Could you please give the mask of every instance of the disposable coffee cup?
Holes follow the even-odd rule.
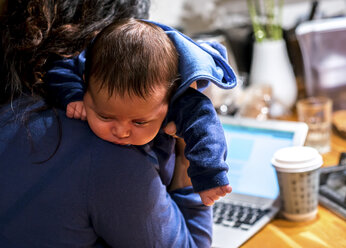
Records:
[[[281,213],[287,219],[293,221],[307,221],[315,218],[318,210],[318,200],[319,178],[320,168],[323,163],[322,157],[315,148],[304,146],[298,146],[294,147],[289,147],[280,149],[273,155],[272,164],[276,170],[280,191]]]

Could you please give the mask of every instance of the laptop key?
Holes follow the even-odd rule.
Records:
[[[234,227],[235,223],[234,221],[230,221],[224,220],[222,223],[222,225],[230,227]]]
[[[237,221],[234,225],[233,227],[235,228],[239,228],[242,224],[241,222]]]
[[[263,210],[258,208],[252,208],[248,206],[237,205],[226,203],[216,202],[213,208],[214,216],[214,224],[221,224],[225,226],[229,226],[235,228],[248,229],[249,226],[253,225],[271,210],[267,209]]]
[[[240,228],[243,230],[245,230],[245,231],[250,229],[252,227],[250,226],[252,225],[242,224]]]

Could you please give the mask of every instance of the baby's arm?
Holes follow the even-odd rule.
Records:
[[[213,205],[215,201],[229,193],[231,193],[232,189],[230,185],[224,185],[226,186],[222,186],[214,188],[209,189],[199,192],[200,197],[204,205],[209,206]],[[172,136],[180,139],[176,134],[177,130],[176,126],[174,122],[169,122],[165,127],[164,129],[165,133]],[[177,155],[179,153],[176,151]],[[176,160],[177,158],[178,160],[178,155],[177,156]],[[184,157],[186,160],[185,156]]]
[[[174,101],[170,106],[168,116],[168,121],[176,122],[177,136],[184,138],[186,143],[185,154],[190,163],[188,172],[192,182],[195,192],[201,192],[211,190],[201,194],[201,197],[205,199],[206,206],[212,204],[206,199],[210,196],[213,201],[219,197],[230,191],[230,188],[227,176],[228,166],[225,161],[226,157],[227,147],[223,129],[215,110],[211,102],[206,96],[194,89],[188,88],[185,93]]]
[[[45,74],[44,81],[45,85],[50,97],[49,97],[53,104],[62,108],[66,110],[67,117],[74,118],[83,119],[83,105],[79,102],[82,102],[86,86],[83,79],[84,70],[85,62],[85,52],[82,52],[80,55],[73,58],[56,61],[53,63],[51,69]]]

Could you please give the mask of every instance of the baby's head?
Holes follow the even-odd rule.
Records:
[[[178,55],[174,45],[162,29],[155,25],[144,21],[132,19],[124,19],[110,25],[98,34],[89,50],[87,55],[85,79],[87,83],[87,89],[84,99],[84,103],[87,115],[87,119],[90,127],[97,136],[109,142],[125,145],[143,145],[152,140],[158,132],[167,113],[169,101],[176,87],[176,82],[178,74]]]

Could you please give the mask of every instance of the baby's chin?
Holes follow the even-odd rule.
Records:
[[[100,138],[111,143],[123,146],[132,146],[130,145],[136,146],[140,146],[145,145],[152,141],[156,136],[156,135],[152,137],[148,137],[140,139],[128,138],[130,139],[118,139],[111,137],[105,137],[97,136]]]
[[[133,144],[128,143],[124,143],[114,142],[110,142],[117,145],[126,146],[130,146]]]
[[[153,140],[153,139],[149,140],[140,142],[133,142],[129,143],[121,142],[110,141],[111,143],[123,146],[132,146],[132,145],[136,146],[140,146],[148,144],[149,142]]]

